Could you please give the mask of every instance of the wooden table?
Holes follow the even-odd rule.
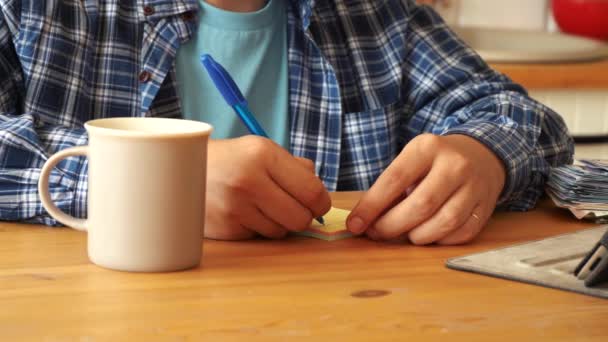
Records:
[[[86,254],[86,234],[67,229],[53,229],[17,224],[0,224],[0,341],[162,341],[282,341],[286,340],[323,341],[443,340],[449,341],[492,340],[537,341],[608,340],[608,301],[566,292],[447,269],[443,264],[447,258],[586,228],[591,224],[576,221],[567,213],[544,203],[539,209],[526,213],[496,213],[480,238],[470,245],[454,247],[415,247],[404,244],[377,243],[361,238],[332,242],[296,237],[282,241],[204,242],[203,267],[191,271],[163,274],[135,274],[106,270],[89,263]],[[359,193],[338,193],[333,195],[335,207],[351,208],[359,197]]]

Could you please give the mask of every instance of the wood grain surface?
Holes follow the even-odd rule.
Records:
[[[89,263],[86,254],[86,234],[68,229],[55,229],[11,223],[0,224],[0,341],[342,341],[496,341],[574,341],[585,340],[606,341],[608,334],[608,301],[571,293],[447,269],[443,262],[448,258],[587,228],[591,224],[578,222],[567,213],[544,202],[538,209],[525,213],[496,213],[482,235],[472,244],[454,247],[414,247],[405,243],[379,243],[360,238],[329,242],[294,236],[283,241],[256,240],[241,242],[204,241],[203,264],[200,268],[184,272],[160,274],[139,274],[110,271]],[[337,193],[333,195],[335,207],[352,208],[360,193]]]
[[[511,79],[529,89],[608,89],[608,60],[602,60],[593,62],[577,63],[535,64],[510,64],[496,63],[491,65],[491,67],[509,76]]]

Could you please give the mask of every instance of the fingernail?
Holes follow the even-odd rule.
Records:
[[[348,223],[348,227],[351,232],[355,234],[361,234],[365,229],[365,224],[363,220],[359,217],[355,216],[350,219]]]

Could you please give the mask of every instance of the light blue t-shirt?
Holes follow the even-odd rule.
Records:
[[[271,139],[288,149],[289,144],[287,33],[286,0],[269,0],[265,7],[257,12],[241,13],[226,11],[215,7],[201,0],[201,8],[197,33],[192,40],[180,47],[176,59],[176,73],[184,118],[210,123],[214,128],[212,137],[217,139],[230,138],[251,134],[232,109],[224,100],[200,62],[200,54],[207,53],[226,68],[233,77],[249,104],[250,108]]]

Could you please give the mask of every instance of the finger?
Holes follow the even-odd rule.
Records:
[[[485,220],[481,213],[482,211],[481,206],[477,206],[473,211],[471,215],[468,219],[465,224],[455,231],[449,234],[445,237],[437,242],[438,244],[443,245],[455,245],[467,243],[473,240],[481,231],[487,222],[488,218],[485,216]]]
[[[374,241],[379,241],[383,240],[382,238],[375,229],[372,228],[368,229],[365,231],[365,235],[370,239]]]
[[[311,211],[314,217],[321,216],[329,211],[331,205],[331,201],[327,190],[319,178],[315,175],[314,171],[312,171],[300,162],[297,162],[295,158],[285,151],[282,150],[277,153],[277,158],[269,164],[268,169],[270,177],[289,195]]]
[[[418,145],[429,145],[419,143],[420,139],[414,139],[407,145],[399,155],[380,176],[374,184],[363,196],[352,211],[347,220],[347,226],[350,231],[355,234],[359,234],[362,232],[384,212],[388,209],[390,205],[406,191],[406,190],[425,175],[429,171],[436,152],[431,146],[426,150]]]
[[[301,231],[309,228],[314,216],[310,209],[304,206],[270,179],[266,179],[261,186],[262,189],[267,189],[262,193],[256,194],[255,202],[258,209],[263,215],[290,231]]]
[[[236,203],[232,206],[225,205],[231,201],[224,201],[212,200],[217,198],[218,195],[213,193],[211,189],[207,196],[208,199],[206,203],[205,218],[204,235],[206,238],[218,240],[245,240],[250,239],[256,236],[256,233],[242,226],[238,217],[231,213],[231,208],[242,208],[248,205],[246,202],[236,199]]]
[[[470,217],[472,212],[479,202],[473,191],[471,186],[464,186],[456,192],[434,216],[410,231],[409,238],[412,243],[418,245],[423,245],[432,243],[442,239],[463,226]]]
[[[450,174],[450,169],[448,165],[438,165],[433,167],[429,174],[425,177],[410,195],[379,218],[374,224],[375,229],[386,239],[391,239],[411,230],[432,217],[439,209],[454,193],[463,182],[462,178],[456,177],[445,177]]]
[[[381,234],[380,234],[372,227],[371,227],[365,231],[365,233],[371,240],[378,241],[389,241],[393,242],[408,241],[409,239],[407,235],[409,235],[406,233],[402,234],[396,237],[389,239],[384,238]]]
[[[267,238],[274,239],[280,239],[284,238],[288,234],[288,230],[265,216],[258,208],[250,208],[249,212],[243,213],[244,217],[242,225],[249,230],[254,231],[263,236]]]
[[[302,157],[295,157],[295,159],[307,169],[313,172],[315,172],[315,165],[313,161],[309,159]]]
[[[390,204],[389,204],[388,208],[391,208],[395,206],[406,198],[411,191],[410,189],[413,187],[411,187],[402,194],[397,198]],[[354,235],[360,235],[364,233],[367,234],[368,231],[373,230],[374,232],[373,234],[377,235],[380,240],[380,234],[375,230],[375,226],[372,222],[365,231]]]

